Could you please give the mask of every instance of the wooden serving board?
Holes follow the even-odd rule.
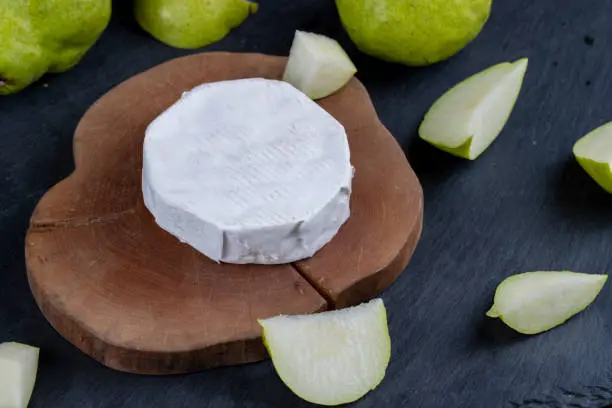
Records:
[[[141,194],[142,145],[146,126],[159,114],[178,99],[181,93],[203,82],[251,77],[280,78],[287,58],[251,54],[205,53],[172,60],[125,81],[96,102],[82,118],[74,137],[75,172],[44,195],[33,214],[26,240],[26,260],[30,287],[43,314],[60,334],[88,355],[107,366],[122,371],[147,374],[171,374],[195,371],[216,366],[252,362],[267,358],[256,319],[282,314],[311,313],[356,304],[378,295],[400,275],[416,247],[421,232],[423,205],[422,189],[403,152],[390,133],[381,124],[365,89],[355,78],[340,92],[320,101],[321,106],[346,126],[355,173],[350,219],[332,241],[311,259],[293,264],[274,266],[216,264],[158,227],[143,204]]]

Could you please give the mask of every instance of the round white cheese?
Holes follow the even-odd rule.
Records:
[[[286,82],[256,78],[203,84],[186,93],[147,127],[144,144],[142,182],[144,202],[160,227],[215,261],[234,263],[283,264],[310,257],[332,239],[348,218],[353,171],[345,129],[338,121],[305,95]]]

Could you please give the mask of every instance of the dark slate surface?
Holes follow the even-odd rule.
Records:
[[[287,55],[294,29],[317,31],[338,38],[354,58],[381,118],[405,148],[425,191],[425,229],[420,245],[406,273],[385,295],[393,344],[393,357],[383,384],[354,407],[469,408],[518,407],[600,407],[612,402],[612,294],[607,286],[593,306],[563,326],[545,334],[528,338],[516,336],[483,318],[497,284],[508,275],[533,269],[570,269],[603,274],[611,270],[612,200],[581,171],[570,155],[574,140],[612,118],[610,103],[612,76],[612,0],[497,0],[490,21],[479,38],[455,58],[430,68],[414,69],[382,63],[358,53],[341,30],[332,0],[261,1],[261,11],[224,40],[206,49],[215,50],[252,51]],[[48,77],[19,95],[0,98],[0,266],[0,341],[17,340],[42,347],[40,374],[30,407],[52,407],[173,407],[307,407],[282,385],[269,362],[240,367],[218,369],[187,376],[155,378],[116,373],[97,364],[65,342],[43,319],[30,295],[24,272],[23,242],[29,216],[41,194],[72,171],[71,139],[75,125],[88,106],[112,87],[136,73],[188,51],[169,48],[144,34],[133,22],[127,1],[115,2],[115,15],[109,28],[80,65],[67,74]],[[416,138],[416,129],[427,108],[443,91],[465,77],[498,62],[525,56],[531,59],[524,90],[507,127],[494,145],[476,163],[461,161],[427,146]]]

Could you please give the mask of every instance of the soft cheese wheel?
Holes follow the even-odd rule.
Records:
[[[346,132],[341,124],[304,94],[285,82],[258,78],[203,84],[186,93],[147,127],[144,144],[143,187],[144,202],[160,227],[215,261],[234,263],[282,264],[310,257],[332,239],[349,216],[349,203],[353,171]]]

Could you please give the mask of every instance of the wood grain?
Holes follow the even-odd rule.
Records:
[[[389,286],[404,269],[420,237],[423,203],[421,188],[398,144],[380,123],[363,86],[356,79],[338,93],[322,101],[322,106],[346,126],[356,173],[351,218],[329,245],[309,260],[293,265],[266,266],[217,264],[160,229],[142,203],[141,190],[142,144],[146,125],[187,90],[203,82],[250,77],[279,78],[287,59],[253,54],[208,53],[173,60],[127,80],[96,102],[81,119],[74,138],[75,172],[50,190],[41,200],[31,218],[26,241],[26,261],[30,286],[42,313],[60,334],[93,358],[114,369],[142,374],[171,374],[195,371],[210,367],[256,361],[266,357],[256,319],[281,314],[313,313],[330,308],[355,304],[375,296]]]

